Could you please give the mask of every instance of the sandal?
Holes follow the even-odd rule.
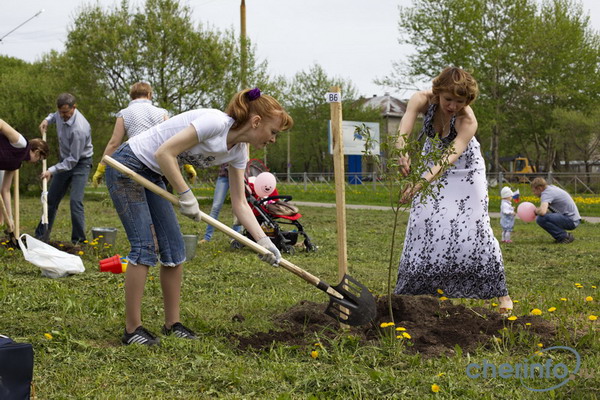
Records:
[[[501,317],[506,318],[512,315],[512,308],[502,307],[503,308],[499,308],[498,311],[501,316]]]

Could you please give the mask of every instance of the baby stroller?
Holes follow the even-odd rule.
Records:
[[[317,250],[317,246],[314,245],[299,220],[302,216],[298,211],[297,207],[288,203],[293,196],[279,195],[276,188],[271,195],[265,198],[259,197],[254,190],[253,179],[261,173],[269,170],[265,166],[259,159],[253,159],[248,162],[245,175],[245,184],[247,200],[254,214],[265,233],[273,242],[280,251],[290,254],[295,252],[295,246],[298,241],[299,235],[304,238],[303,245],[305,251],[312,252]],[[231,244],[232,248],[238,249],[242,247],[242,244],[234,240]],[[244,229],[243,234],[249,238],[253,239],[251,235]],[[290,230],[283,229],[280,225],[289,225]]]

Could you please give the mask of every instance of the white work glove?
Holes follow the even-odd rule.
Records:
[[[269,237],[265,236],[258,240],[257,243],[263,247],[270,251],[270,253],[264,254],[259,254],[258,257],[263,261],[273,266],[277,266],[281,259],[281,253]]]
[[[190,188],[179,196],[180,212],[184,215],[198,222],[202,221],[201,220],[201,214],[198,201]]]

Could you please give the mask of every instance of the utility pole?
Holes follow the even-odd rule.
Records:
[[[1,44],[2,40],[25,24],[41,14],[42,13],[44,12],[44,9],[42,9],[39,11],[34,15],[16,27],[4,35],[5,36],[0,37],[0,42]]]
[[[245,0],[241,0],[240,13],[240,28],[241,26],[240,35],[240,77],[241,89],[245,89],[247,86],[247,51],[246,28],[246,11]]]

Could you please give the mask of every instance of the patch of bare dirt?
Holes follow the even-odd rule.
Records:
[[[395,326],[404,327],[411,337],[412,346],[407,346],[407,351],[433,357],[445,354],[453,354],[456,344],[465,352],[472,351],[481,345],[489,345],[495,337],[501,336],[499,331],[506,327],[513,330],[526,329],[539,337],[543,343],[551,343],[556,335],[556,327],[542,318],[534,316],[519,316],[516,321],[508,321],[495,311],[481,307],[472,308],[441,301],[435,297],[423,296],[392,296],[392,304]],[[315,340],[314,333],[331,338],[343,333],[336,321],[324,314],[327,305],[308,301],[302,301],[284,313],[273,317],[278,329],[254,334],[250,336],[234,336],[240,349],[245,350],[270,348],[275,342],[289,345],[312,345]],[[377,298],[377,317],[371,324],[350,328],[350,332],[361,340],[367,342],[379,341],[384,334],[388,334],[393,327],[381,328],[381,323],[390,322],[387,296]]]

